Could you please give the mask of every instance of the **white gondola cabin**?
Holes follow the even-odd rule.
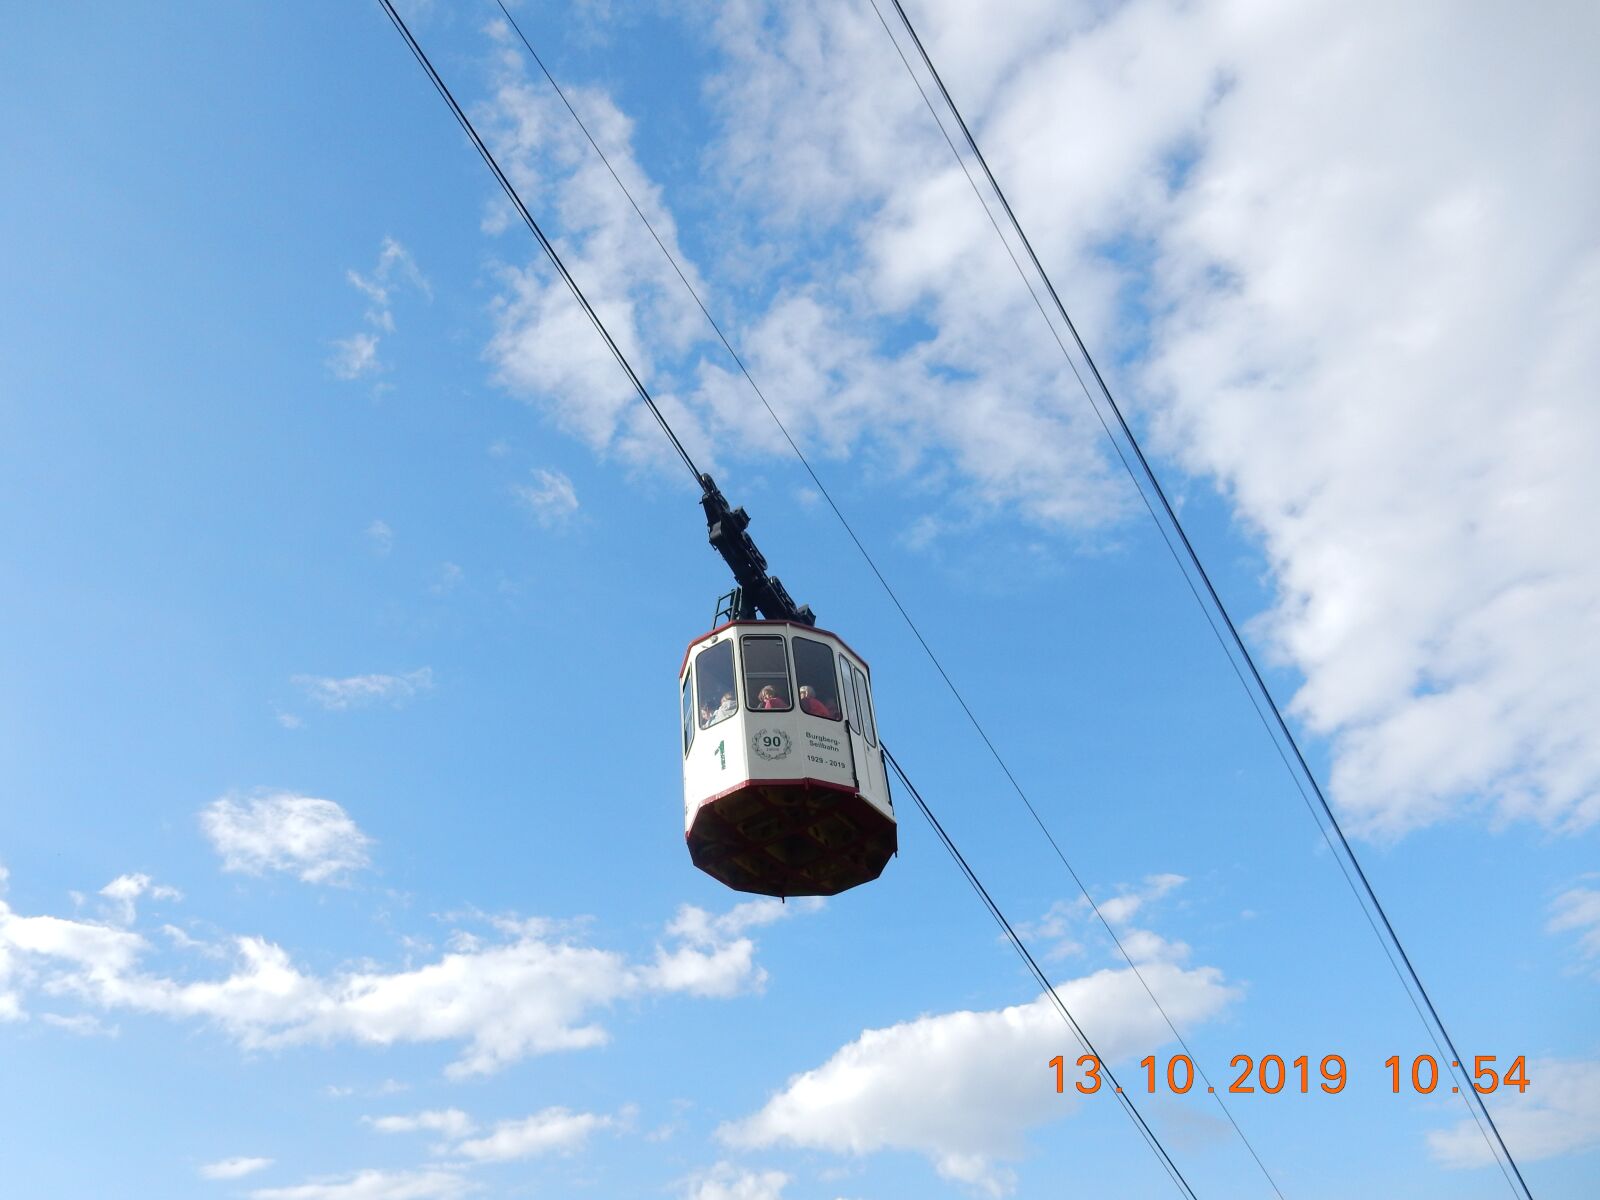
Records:
[[[694,864],[733,889],[774,896],[832,895],[877,878],[897,848],[896,826],[875,719],[867,664],[835,635],[799,622],[738,620],[721,625],[689,644],[680,672],[681,712],[686,839]]]

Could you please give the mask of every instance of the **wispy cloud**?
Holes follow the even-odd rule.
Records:
[[[303,689],[310,700],[326,710],[342,711],[378,703],[387,703],[398,707],[433,686],[432,668],[423,667],[410,672],[398,675],[378,673],[345,677],[298,675],[292,677],[291,682]]]
[[[570,479],[564,473],[541,468],[534,471],[533,483],[513,483],[510,490],[537,518],[542,526],[548,528],[567,523],[579,509],[579,502]]]
[[[434,583],[430,586],[429,590],[432,594],[442,596],[454,592],[460,585],[464,577],[464,570],[455,562],[445,561],[440,567]]]
[[[218,799],[200,812],[201,827],[223,861],[223,870],[259,875],[271,870],[292,873],[308,883],[330,883],[368,865],[368,849],[371,842],[340,805],[330,800],[283,792],[261,791],[244,798],[232,794]]]
[[[468,1180],[454,1171],[439,1169],[397,1171],[370,1169],[351,1174],[322,1177],[306,1183],[286,1187],[258,1189],[250,1193],[251,1200],[454,1200],[472,1190]]]
[[[1126,924],[1147,905],[1159,900],[1187,881],[1185,877],[1174,873],[1160,873],[1147,876],[1142,886],[1136,889],[1123,889],[1110,898],[1099,902],[1099,910],[1112,925]]]
[[[378,1132],[392,1134],[403,1134],[421,1131],[436,1133],[451,1139],[463,1138],[476,1131],[476,1126],[467,1113],[459,1109],[428,1110],[408,1115],[392,1115],[379,1117],[365,1116],[362,1120]]]
[[[200,1166],[197,1170],[202,1177],[213,1180],[228,1180],[237,1179],[260,1171],[274,1164],[274,1159],[263,1157],[232,1157]]]
[[[136,902],[142,895],[148,895],[155,899],[182,900],[182,894],[177,888],[154,883],[149,875],[141,873],[130,873],[118,877],[103,887],[99,894],[112,902],[118,919],[124,924],[132,924],[136,915]]]
[[[374,519],[366,529],[366,535],[372,548],[373,552],[381,556],[389,554],[393,547],[394,539],[394,532],[387,522],[380,519]]]
[[[328,361],[329,368],[339,379],[352,380],[377,369],[379,362],[377,355],[379,339],[375,334],[357,333],[345,338],[336,340],[333,344],[333,353]]]
[[[81,1037],[117,1037],[120,1031],[118,1027],[105,1025],[96,1015],[83,1013],[75,1014],[42,1013],[40,1018],[44,1023]]]
[[[1600,1148],[1600,1061],[1536,1059],[1527,1065],[1528,1088],[1524,1093],[1502,1086],[1495,1095],[1496,1123],[1522,1163]],[[1434,1161],[1451,1168],[1469,1168],[1493,1165],[1495,1157],[1476,1122],[1466,1117],[1448,1129],[1429,1132],[1426,1139]],[[1503,1071],[1510,1063],[1498,1064]]]
[[[1148,929],[1133,927],[1131,921],[1148,907],[1163,899],[1187,881],[1185,877],[1172,873],[1149,874],[1137,887],[1124,886],[1097,902],[1100,913],[1115,930],[1125,953],[1136,962],[1163,960],[1180,961],[1188,956],[1190,948],[1182,941],[1171,941]],[[1046,957],[1061,960],[1084,951],[1083,938],[1100,935],[1102,928],[1087,899],[1082,895],[1072,900],[1057,901],[1036,921],[1018,923],[1018,933],[1044,945]]]
[[[493,1129],[482,1137],[459,1142],[452,1150],[475,1162],[504,1162],[555,1153],[570,1153],[578,1149],[596,1132],[616,1127],[618,1118],[592,1113],[574,1112],[562,1107],[551,1107],[526,1117],[498,1122]]]
[[[1551,916],[1546,928],[1551,932],[1573,932],[1577,933],[1579,950],[1585,959],[1592,961],[1600,958],[1600,889],[1577,885],[1558,896],[1551,906]]]
[[[351,269],[346,272],[346,281],[368,300],[364,318],[370,329],[335,341],[328,367],[338,378],[350,380],[381,370],[383,366],[378,353],[382,337],[394,332],[393,298],[397,291],[409,289],[431,299],[431,288],[408,251],[393,238],[384,238],[376,265],[370,273],[363,274]]]

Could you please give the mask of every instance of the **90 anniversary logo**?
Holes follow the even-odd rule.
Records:
[[[754,752],[760,757],[767,760],[778,760],[788,756],[792,748],[792,741],[788,734],[782,730],[762,729],[754,733],[751,740]]]

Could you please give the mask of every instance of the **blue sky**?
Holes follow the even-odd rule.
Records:
[[[548,1194],[766,1200],[1170,1194],[1170,1185],[1109,1097],[1058,1098],[1046,1060],[1079,1053],[923,823],[902,802],[901,853],[876,883],[822,903],[754,904],[693,870],[681,840],[674,670],[726,584],[689,484],[376,4],[200,8],[173,22],[126,10],[18,13],[5,43],[0,316],[0,628],[0,1110],[7,1194],[347,1200]],[[946,2],[908,5],[1262,662],[1461,1049],[1528,1061],[1529,1091],[1488,1100],[1536,1196],[1588,1197],[1600,1179],[1600,767],[1594,511],[1600,176],[1592,10],[1554,5],[1517,27],[1448,6],[1008,3],[984,14]],[[744,355],[1214,1080],[1237,1053],[1346,1057],[1344,1094],[1232,1097],[1231,1110],[1287,1196],[1496,1197],[1506,1191],[1458,1101],[1389,1093],[1383,1059],[1431,1048],[1286,772],[869,6],[521,5],[519,18]],[[792,593],[871,661],[883,735],[1121,1074],[1178,1049],[921,650],[579,134],[488,7],[434,0],[403,9],[702,463],[713,471]],[[1136,1098],[1201,1196],[1271,1195],[1240,1142],[1201,1096]]]

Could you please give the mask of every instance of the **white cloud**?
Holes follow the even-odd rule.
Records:
[[[1600,576],[1581,530],[1563,519],[1594,508],[1600,486],[1579,449],[1600,440],[1600,410],[1588,403],[1597,343],[1582,335],[1600,309],[1600,259],[1590,224],[1597,173],[1566,177],[1577,146],[1596,147],[1598,124],[1583,92],[1519,83],[1518,71],[1580,76],[1579,43],[1547,44],[1557,26],[1492,28],[1438,5],[1325,4],[1252,16],[1252,5],[1135,0],[1088,23],[1083,10],[1016,4],[972,30],[964,6],[935,3],[921,20],[978,133],[1104,363],[1113,363],[1116,273],[1148,289],[1157,320],[1147,369],[1126,397],[1154,403],[1160,442],[1195,471],[1215,477],[1262,540],[1282,590],[1269,627],[1273,645],[1308,677],[1296,708],[1318,732],[1335,735],[1339,797],[1369,828],[1397,831],[1486,797],[1500,815],[1581,828],[1600,814],[1594,699]],[[775,16],[761,5],[723,18],[729,52],[730,168],[760,199],[814,215],[866,206],[870,215],[840,229],[874,256],[854,280],[884,305],[929,314],[936,332],[930,349],[943,353],[972,319],[955,305],[1005,308],[1008,267],[947,154],[918,161],[931,125],[918,132],[901,124],[918,100],[890,61],[893,90],[880,97],[869,75],[883,55],[846,14],[791,10],[776,18],[777,29],[732,50],[732,35]],[[1155,265],[1142,279],[1099,248],[1120,238],[1146,248]],[[999,429],[1025,429],[1043,394],[1081,405],[1074,389],[1031,390],[1025,412],[995,421]],[[975,406],[992,366],[971,358]],[[1529,172],[1544,185],[1509,190],[1506,180]],[[1036,341],[1048,343],[1036,317],[1017,311]],[[1083,111],[1117,113],[1116,120],[1085,124]]]
[[[214,1180],[228,1180],[241,1178],[269,1167],[274,1163],[274,1159],[262,1157],[234,1157],[203,1165],[198,1168],[200,1176]]]
[[[289,1187],[258,1189],[250,1193],[252,1200],[452,1200],[475,1189],[461,1175],[449,1170],[432,1169],[409,1171],[365,1170],[350,1175],[328,1177]]]
[[[10,910],[0,902],[0,1022],[12,1022],[24,1019],[20,995],[12,988],[13,978],[18,969],[15,956],[8,947],[4,932],[3,918],[9,915]],[[8,869],[0,863],[0,896],[4,896],[9,876]]]
[[[737,1147],[794,1146],[860,1155],[890,1148],[925,1154],[943,1176],[995,1197],[1009,1192],[1013,1177],[1001,1161],[1019,1156],[1025,1131],[1074,1111],[1075,1101],[1038,1084],[1039,1064],[1074,1047],[1072,1036],[1047,997],[996,1011],[963,1011],[919,1018],[883,1029],[869,1029],[818,1067],[794,1077],[753,1116],[722,1126],[717,1136]],[[1106,970],[1059,985],[1059,994],[1108,1061],[1156,1048],[1171,1038],[1166,1024],[1130,970]],[[1174,1021],[1188,1028],[1218,1015],[1239,995],[1213,967],[1185,970],[1169,963],[1152,963],[1143,972]]]
[[[1333,791],[1365,830],[1394,834],[1473,806],[1567,831],[1600,819],[1600,703],[1591,682],[1600,668],[1600,571],[1580,516],[1600,503],[1600,480],[1587,449],[1600,440],[1591,383],[1600,364],[1600,256],[1591,215],[1600,201],[1600,173],[1569,166],[1597,161],[1600,119],[1587,90],[1555,82],[1586,77],[1585,39],[1563,22],[1509,23],[1486,11],[1466,20],[1449,4],[1329,3],[1241,22],[1232,6],[1219,6],[1191,50],[1229,72],[1229,86],[1210,106],[1191,180],[1160,213],[1161,289],[1176,309],[1160,329],[1150,379],[1164,405],[1163,440],[1192,468],[1214,476],[1265,547],[1279,590],[1266,630],[1276,651],[1306,675],[1293,707],[1314,731],[1334,738]],[[1594,32],[1595,12],[1568,14]]]
[[[790,902],[764,898],[741,902],[725,913],[715,914],[693,905],[683,904],[667,926],[668,934],[698,946],[713,945],[738,938],[748,930],[769,924],[794,915],[814,913],[825,907],[826,901],[818,897],[806,897]]]
[[[676,358],[707,337],[701,319],[675,275],[557,98],[527,78],[525,55],[502,21],[490,26],[499,46],[492,102],[479,113],[481,129],[525,199],[553,231],[562,256],[620,346],[643,378],[658,381],[657,356]],[[493,311],[496,331],[486,351],[499,383],[549,412],[559,425],[597,448],[616,448],[637,461],[664,461],[663,445],[628,380],[552,268],[539,256],[525,269],[506,267]],[[567,93],[666,244],[676,248],[675,222],[662,203],[660,188],[645,176],[631,151],[632,123],[602,91],[576,86]],[[706,448],[696,415],[683,407],[671,388],[652,383],[652,391],[694,453]],[[689,278],[704,287],[694,264],[680,255]],[[507,227],[498,218],[487,226],[495,233]]]
[[[581,1147],[594,1132],[614,1126],[616,1118],[590,1113],[576,1113],[561,1107],[552,1107],[523,1118],[498,1122],[490,1133],[480,1138],[460,1142],[454,1148],[455,1152],[477,1162],[502,1162],[558,1152],[569,1153]]]
[[[1492,1098],[1496,1122],[1510,1150],[1520,1163],[1588,1151],[1600,1146],[1600,1061],[1535,1060],[1527,1068],[1528,1089],[1523,1093],[1501,1086]],[[1446,1130],[1431,1131],[1426,1137],[1434,1160],[1450,1168],[1466,1168],[1492,1165],[1494,1157],[1476,1123],[1467,1117]]]
[[[25,917],[17,915],[4,900],[0,900],[0,1021],[22,1021],[27,1015],[22,1003],[24,989],[34,986],[42,975],[48,978],[61,971],[91,987],[117,979],[131,968],[146,944],[136,933],[113,926],[46,916]],[[75,1017],[49,1013],[46,1022],[70,1029],[75,1024]],[[4,890],[6,871],[0,867],[0,893]]]
[[[766,975],[753,961],[754,946],[748,937],[689,946],[659,946],[651,959],[633,962],[620,953],[577,943],[551,922],[538,919],[497,921],[503,940],[489,940],[463,929],[450,939],[454,948],[429,962],[387,971],[373,964],[320,977],[301,969],[286,950],[260,937],[235,937],[233,968],[221,978],[195,979],[187,970],[172,976],[142,967],[153,948],[138,933],[114,926],[45,916],[21,917],[0,900],[0,1013],[20,1020],[22,994],[35,988],[56,996],[74,996],[105,1010],[129,1010],[207,1022],[252,1050],[344,1042],[383,1046],[407,1043],[460,1043],[460,1055],[446,1070],[454,1078],[491,1073],[527,1056],[597,1047],[610,1039],[597,1015],[619,1001],[675,992],[704,997],[725,997],[758,989]],[[556,1144],[625,1119],[549,1110],[525,1121],[496,1127],[471,1154],[493,1155],[498,1146]],[[374,1118],[374,1127],[387,1131],[432,1128],[450,1138],[466,1137],[465,1116],[451,1109],[409,1117]]]
[[[392,1134],[422,1131],[434,1132],[451,1139],[459,1139],[472,1133],[476,1128],[468,1114],[458,1108],[438,1110],[429,1110],[410,1115],[395,1115],[380,1117],[363,1116],[363,1121],[379,1132]]]
[[[117,877],[100,890],[100,894],[113,902],[118,919],[124,924],[132,924],[136,915],[136,902],[139,897],[147,894],[156,899],[182,900],[182,894],[178,889],[164,885],[154,884],[150,876],[142,873],[133,873]]]
[[[348,1041],[373,1045],[462,1042],[461,1054],[446,1072],[455,1078],[492,1073],[526,1056],[597,1047],[610,1039],[596,1014],[623,999],[674,993],[719,999],[760,990],[767,978],[744,931],[773,919],[772,904],[749,901],[720,916],[687,905],[675,915],[651,958],[634,962],[619,953],[575,943],[545,920],[499,921],[502,941],[490,941],[462,929],[450,939],[453,949],[428,963],[388,971],[372,966],[321,977],[307,972],[281,947],[261,937],[232,938],[233,969],[222,978],[195,980],[145,971],[139,963],[153,948],[140,934],[114,925],[17,914],[0,900],[0,1019],[23,1019],[23,992],[36,986],[58,995],[75,995],[106,1010],[123,1009],[210,1022],[250,1049]],[[206,811],[208,827],[231,869],[286,869],[318,882],[355,865],[350,837],[317,837],[304,831],[306,811],[279,806],[257,811],[221,801]],[[416,1117],[375,1118],[374,1126],[387,1131],[461,1119],[446,1110]],[[212,958],[219,952],[164,925],[177,950]],[[816,905],[794,905],[795,912],[815,911]],[[456,1126],[436,1131],[457,1138]]]
[[[746,937],[709,949],[685,945],[671,950],[658,949],[655,962],[646,972],[651,985],[664,991],[679,991],[703,997],[726,997],[750,990],[760,990],[767,978],[767,972],[754,964],[754,942]]]
[[[447,1140],[434,1147],[434,1153],[456,1155],[475,1163],[511,1161],[554,1153],[571,1153],[577,1150],[597,1131],[618,1127],[629,1115],[626,1111],[621,1118],[598,1114],[575,1112],[564,1107],[553,1106],[525,1117],[498,1121],[488,1133],[476,1137],[479,1128],[469,1115],[460,1109],[430,1110],[411,1115],[362,1118],[373,1129],[385,1133],[433,1132]]]
[[[1577,931],[1580,952],[1587,959],[1600,958],[1600,889],[1579,886],[1570,889],[1556,898],[1552,905],[1552,915],[1546,928],[1551,932]]]
[[[133,963],[146,944],[136,933],[111,926],[47,916],[22,917],[16,915],[5,902],[0,902],[0,944],[15,954],[26,954],[69,964],[91,979],[108,979],[125,972]]]
[[[1153,447],[1220,489],[1269,562],[1275,595],[1257,636],[1305,681],[1292,700],[1298,718],[1332,744],[1334,796],[1364,832],[1390,834],[1473,810],[1570,832],[1600,820],[1599,569],[1582,516],[1600,506],[1592,380],[1600,373],[1600,249],[1591,215],[1600,202],[1600,113],[1586,84],[1596,11],[1569,5],[1560,20],[1518,23],[1491,9],[1317,0],[1285,10],[1250,0],[1134,0],[1111,7],[1018,0],[986,6],[931,0],[917,14],[922,30],[1088,340]],[[1015,508],[1041,524],[1083,530],[1134,511],[1086,404],[869,9],[752,3],[706,9],[707,43],[722,57],[708,88],[721,131],[707,153],[735,201],[715,240],[727,252],[708,294],[778,409],[808,447],[910,468],[939,507],[988,513]],[[557,105],[502,62],[491,117],[497,143],[642,372],[664,393],[693,449],[754,456],[784,452],[775,430],[706,342],[655,250]],[[598,449],[659,457],[625,381],[548,270],[508,271],[488,352],[498,380]],[[584,92],[579,103],[671,245],[677,242],[661,196],[629,153],[630,124],[601,93]],[[726,294],[744,289],[749,307],[729,314]]]
[[[819,898],[802,898],[786,903],[767,898],[741,902],[728,912],[714,915],[694,905],[682,905],[666,928],[668,935],[685,943],[672,950],[659,948],[649,976],[660,988],[704,996],[729,996],[745,990],[760,990],[767,978],[765,970],[754,965],[754,942],[743,934],[750,930],[790,916],[818,912],[826,902]]]
[[[399,675],[377,673],[340,678],[303,675],[292,676],[291,682],[303,689],[310,700],[327,710],[342,711],[377,703],[387,703],[398,707],[433,686],[432,668],[424,667]]]
[[[537,518],[546,528],[564,524],[578,511],[579,502],[570,479],[563,473],[540,468],[534,471],[534,483],[516,483],[511,485],[511,491]]]
[[[201,827],[222,859],[224,870],[260,874],[268,870],[291,872],[306,882],[326,883],[366,866],[370,841],[340,805],[329,800],[282,792],[259,792],[245,799],[225,795],[201,811]]]
[[[691,1180],[685,1193],[686,1200],[781,1200],[782,1194],[790,1179],[785,1173],[775,1170],[758,1171],[746,1170],[725,1162],[721,1162]]]
[[[239,964],[231,976],[213,983],[181,984],[171,980],[129,979],[102,995],[108,1000],[180,1016],[207,1017],[250,1047],[348,1040],[378,1045],[412,1042],[464,1041],[467,1047],[447,1072],[454,1077],[490,1073],[525,1056],[598,1046],[609,1037],[589,1014],[639,990],[634,972],[620,955],[527,935],[505,944],[446,954],[435,962],[400,972],[368,971],[321,979],[301,972],[283,949],[256,937],[238,939]]]

